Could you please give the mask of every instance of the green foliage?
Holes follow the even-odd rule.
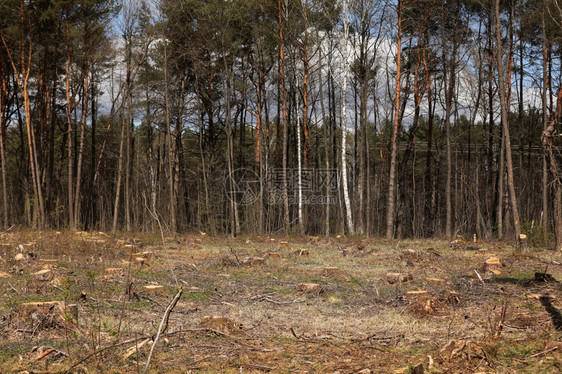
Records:
[[[544,225],[538,224],[533,221],[525,220],[523,223],[521,228],[523,233],[527,235],[528,242],[530,246],[534,247],[545,248],[549,247],[552,243],[554,239],[553,233],[547,230]]]

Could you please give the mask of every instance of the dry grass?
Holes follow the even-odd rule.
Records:
[[[150,373],[215,373],[264,372],[349,373],[368,368],[373,372],[406,372],[421,362],[430,373],[519,372],[541,373],[561,371],[561,334],[555,328],[549,315],[536,296],[550,293],[554,310],[560,308],[561,288],[559,282],[530,282],[536,272],[547,272],[562,280],[562,254],[541,250],[523,258],[513,256],[513,248],[504,243],[478,243],[479,251],[451,248],[446,241],[388,241],[380,239],[331,238],[327,239],[289,237],[210,238],[202,235],[162,239],[152,234],[123,234],[117,241],[102,233],[44,232],[24,231],[1,235],[0,282],[4,303],[0,304],[0,372],[32,371],[36,372],[141,373],[151,344],[145,339],[155,334],[163,312],[180,285],[185,293],[171,315],[169,329],[156,348]],[[20,304],[29,301],[61,301],[79,306],[78,324],[65,316],[60,324],[45,324],[42,317],[22,315]],[[401,284],[390,284],[385,280],[388,272],[410,273],[413,279]],[[324,292],[304,293],[298,290],[301,283],[317,283]],[[48,266],[53,273],[52,279],[38,280],[33,274]],[[147,261],[130,261],[134,252],[151,252]],[[209,325],[209,316],[221,316],[228,327]],[[491,268],[484,265],[488,258],[499,257],[501,265]],[[163,291],[152,291],[144,286],[152,284],[163,285]],[[428,291],[417,296],[407,291]],[[24,260],[13,259],[20,252]],[[38,359],[50,348],[54,351]],[[107,271],[119,267],[123,271]]]

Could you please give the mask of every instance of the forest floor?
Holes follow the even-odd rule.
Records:
[[[387,241],[379,238],[251,237],[230,238],[196,235],[167,238],[145,234],[119,234],[116,240],[103,233],[36,231],[0,233],[0,373],[143,373],[160,322],[167,319],[168,327],[154,345],[148,373],[549,373],[562,372],[562,318],[558,310],[562,305],[562,254],[532,247],[526,256],[516,256],[510,243],[421,240]],[[181,288],[183,294],[166,319],[165,311]]]

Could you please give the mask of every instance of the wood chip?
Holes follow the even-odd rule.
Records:
[[[409,297],[416,297],[429,295],[428,291],[426,290],[413,290],[411,291],[407,291],[406,296]]]
[[[446,281],[444,279],[432,277],[426,277],[426,281],[430,282],[439,283],[445,283]]]
[[[123,360],[125,360],[138,351],[152,339],[148,338],[133,346],[127,349],[125,353],[123,355]]]

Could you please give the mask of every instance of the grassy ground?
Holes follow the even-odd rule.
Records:
[[[170,315],[168,328],[156,344],[149,369],[150,373],[369,373],[409,373],[420,364],[428,373],[561,373],[562,335],[562,316],[557,315],[561,296],[562,254],[532,248],[527,256],[515,256],[511,245],[497,242],[459,243],[453,246],[443,240],[387,241],[382,239],[274,237],[212,238],[202,235],[162,239],[158,236],[121,234],[116,241],[102,233],[42,232],[1,233],[0,252],[0,358],[0,372],[139,373],[144,369],[156,331],[168,304],[181,286],[183,294]],[[43,306],[33,311],[22,307],[23,302],[60,301],[59,307]],[[554,279],[537,279],[536,272],[551,274]],[[78,320],[71,313],[70,304],[77,304]],[[131,253],[149,252],[136,261]],[[388,272],[399,273],[398,280],[386,277]],[[163,289],[149,290],[147,285],[162,285]],[[427,291],[415,295],[407,291]]]

